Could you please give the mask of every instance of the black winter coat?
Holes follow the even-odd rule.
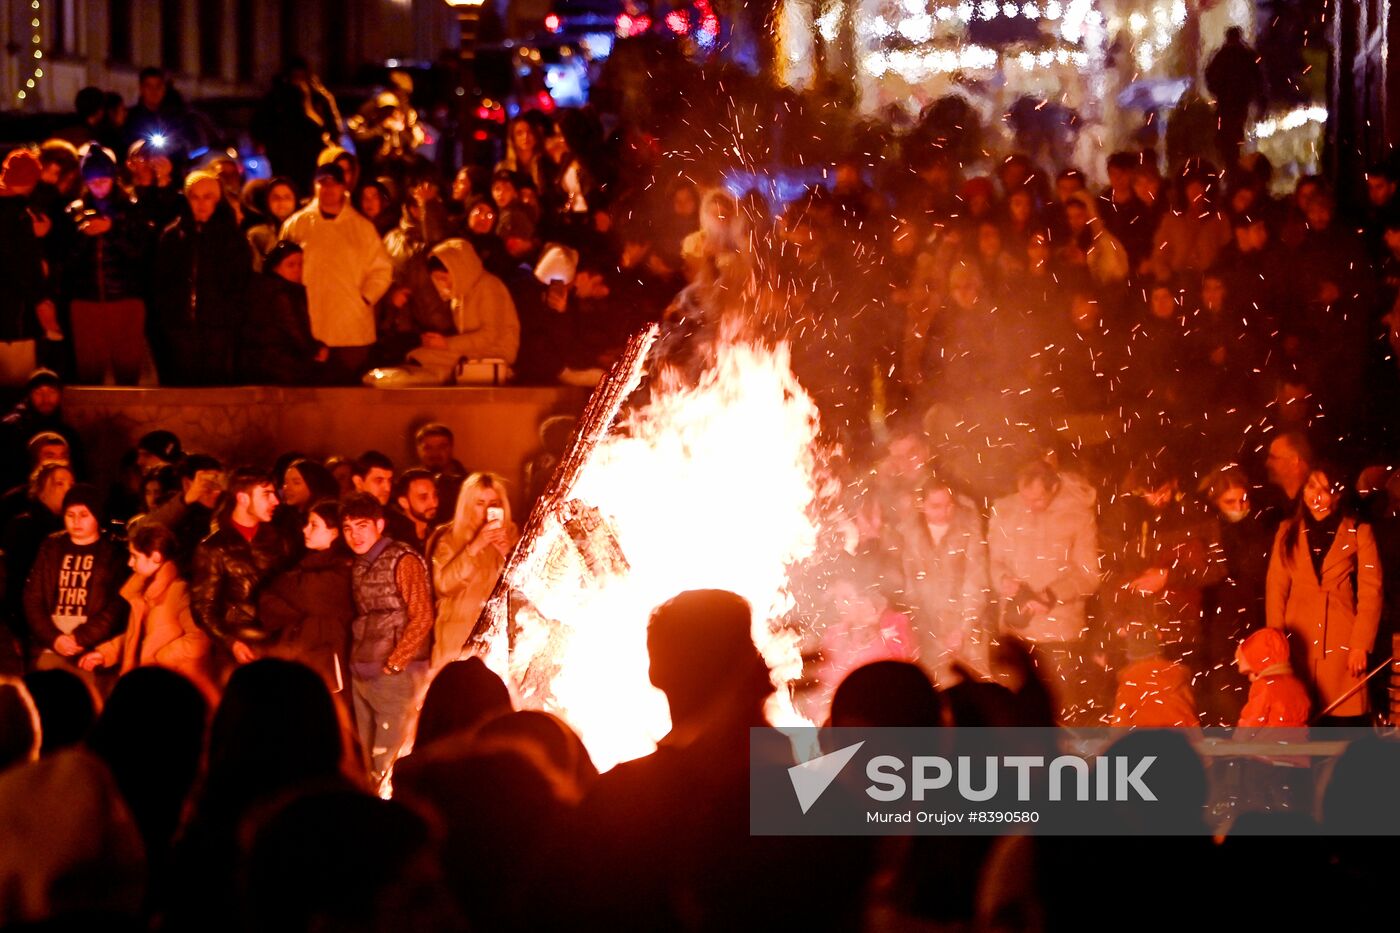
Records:
[[[309,317],[307,294],[304,286],[284,279],[274,273],[265,273],[254,276],[249,293],[248,318],[244,333],[242,373],[249,382],[276,385],[306,384],[313,381],[314,356],[324,345],[312,335]]]
[[[111,301],[144,297],[153,233],[150,221],[120,189],[115,189],[105,202],[98,202],[89,192],[68,207],[69,215],[76,225],[91,211],[110,219],[113,227],[106,233],[96,236],[77,234],[65,271],[64,289],[68,298],[89,301]]]
[[[342,682],[347,678],[351,623],[356,613],[352,597],[351,568],[353,559],[338,547],[307,553],[296,566],[278,575],[266,586],[258,600],[259,619],[268,635],[267,655],[300,661],[315,670],[331,685],[337,684],[337,658]]]
[[[0,198],[0,278],[4,284],[0,291],[0,341],[8,342],[33,337],[38,329],[33,307],[43,298],[47,298],[40,243],[34,232],[27,198],[9,196]]]
[[[197,623],[217,641],[228,648],[235,641],[262,643],[268,636],[258,622],[257,605],[262,589],[273,576],[286,567],[290,551],[288,544],[271,523],[260,524],[251,544],[234,527],[224,527],[211,533],[195,550],[191,594],[192,609]]]
[[[251,270],[251,249],[226,202],[220,202],[209,222],[199,225],[187,211],[162,233],[157,249],[151,298],[151,307],[156,327],[165,332],[229,332],[240,324],[245,309]]]

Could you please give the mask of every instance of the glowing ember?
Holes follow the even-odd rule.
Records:
[[[729,338],[716,348],[714,365],[692,386],[670,371],[653,379],[650,402],[627,417],[624,432],[603,438],[545,520],[540,534],[512,572],[509,583],[529,604],[515,613],[515,638],[509,659],[510,676],[525,705],[557,711],[579,731],[600,769],[648,753],[670,727],[664,697],[649,683],[645,633],[650,610],[679,592],[697,588],[723,588],[742,594],[755,609],[755,639],[781,688],[802,673],[797,634],[777,627],[793,603],[788,587],[789,570],[813,554],[817,540],[815,513],[818,464],[816,406],[792,376],[787,351]],[[778,690],[768,714],[776,725],[796,722],[785,690]]]

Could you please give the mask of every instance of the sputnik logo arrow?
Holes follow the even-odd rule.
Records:
[[[788,773],[803,814],[808,812],[864,744],[863,741],[789,768]]]

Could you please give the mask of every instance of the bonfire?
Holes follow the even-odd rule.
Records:
[[[767,714],[774,725],[799,724],[789,689],[802,675],[800,635],[792,621],[794,573],[817,552],[823,457],[817,407],[792,374],[787,345],[728,330],[714,343],[698,376],[655,362],[657,330],[638,336],[589,401],[568,454],[530,519],[473,636],[477,649],[509,683],[523,706],[557,713],[577,729],[600,769],[649,753],[670,728],[665,698],[649,682],[645,631],[651,609],[683,590],[720,587],[744,596],[754,609],[754,640],[771,668],[776,689]]]

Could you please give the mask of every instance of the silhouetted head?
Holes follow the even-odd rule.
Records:
[[[693,590],[682,593],[653,610],[647,631],[651,682],[667,695],[673,722],[726,702],[732,702],[739,707],[759,706],[772,691],[767,666],[754,645],[751,632],[752,616],[748,602],[732,592],[717,590]]]
[[[511,712],[513,706],[505,683],[476,656],[447,664],[434,678],[426,693],[418,719],[414,746],[420,749],[442,738],[471,731],[491,719]]]
[[[598,776],[598,771],[581,739],[562,719],[550,713],[536,710],[523,710],[496,717],[483,724],[476,735],[478,747],[493,747],[499,743],[533,746],[540,751],[544,759],[564,782],[571,784],[580,800]]]
[[[1400,784],[1400,743],[1373,735],[1353,740],[1338,760],[1325,794],[1323,809],[1323,828],[1328,835],[1400,835],[1400,813],[1394,805],[1394,788]]]
[[[931,727],[942,725],[942,703],[938,692],[926,673],[915,664],[899,661],[879,661],[859,668],[848,675],[837,688],[833,697],[830,714],[830,725],[834,727]]]
[[[106,762],[128,804],[149,850],[167,845],[176,830],[186,801],[195,781],[204,749],[210,709],[204,695],[188,678],[167,668],[143,665],[120,678],[104,706],[89,743],[94,752]]]
[[[256,831],[246,859],[246,905],[251,928],[277,933],[309,933],[322,930],[461,929],[460,920],[444,887],[434,830],[420,814],[404,804],[350,791],[330,791],[297,798],[264,821]]]
[[[24,682],[39,713],[42,733],[41,755],[47,756],[59,750],[78,744],[86,739],[97,718],[98,702],[91,688],[76,674],[64,669],[32,671],[24,677]]]
[[[1204,832],[1204,809],[1207,797],[1207,783],[1203,762],[1180,731],[1145,729],[1134,731],[1112,744],[1105,753],[1110,759],[1121,757],[1126,765],[1126,772],[1135,772],[1141,762],[1150,757],[1154,759],[1140,774],[1141,782],[1158,798],[1154,801],[1144,801],[1129,793],[1130,800],[1115,803],[1111,809],[1117,825],[1131,828],[1133,835],[1176,835]]]
[[[320,677],[303,664],[279,659],[260,659],[237,669],[231,676],[211,726],[205,794],[219,806],[230,806],[236,810],[248,803],[310,781],[334,779],[338,776],[343,754],[342,733],[329,691]]]
[[[29,691],[21,680],[5,677],[0,679],[0,771],[38,759],[41,741],[41,729],[39,715]]]

